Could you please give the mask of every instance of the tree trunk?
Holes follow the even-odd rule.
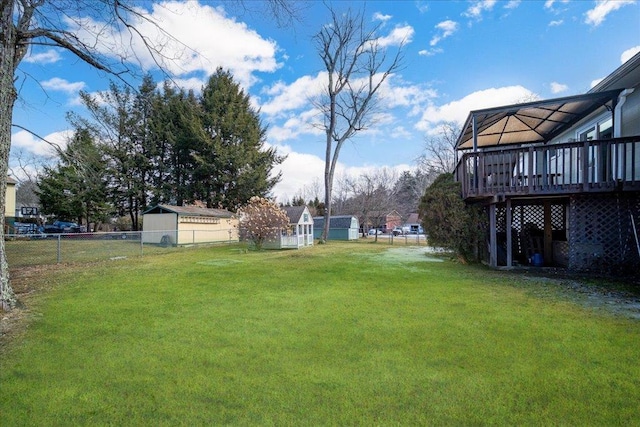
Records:
[[[11,141],[11,128],[13,107],[17,96],[14,84],[14,75],[16,63],[24,56],[26,48],[17,46],[16,31],[12,21],[13,13],[13,1],[1,1],[0,6],[0,143],[0,269],[0,308],[6,311],[15,306],[16,299],[10,284],[9,271],[5,249],[5,210],[8,164]]]

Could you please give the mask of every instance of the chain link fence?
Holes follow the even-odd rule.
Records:
[[[233,230],[218,230],[214,231],[202,230],[169,230],[145,232],[139,231],[55,234],[11,234],[5,235],[5,249],[9,265],[13,268],[40,265],[48,265],[62,263],[79,263],[128,258],[161,253],[166,253],[181,247],[205,244],[225,244],[238,242],[237,235]]]

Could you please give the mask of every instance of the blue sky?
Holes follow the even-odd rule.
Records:
[[[375,125],[346,144],[341,154],[338,176],[355,175],[385,166],[400,171],[415,167],[415,159],[422,153],[425,139],[436,132],[441,121],[463,122],[470,110],[584,93],[640,50],[640,3],[631,0],[599,1],[491,1],[405,1],[333,2],[336,9],[365,7],[366,22],[380,26],[380,33],[392,50],[401,39],[405,41],[404,67],[389,78],[381,91],[379,115]],[[181,58],[167,65],[179,84],[197,90],[218,65],[230,70],[252,98],[269,129],[267,142],[289,156],[280,168],[284,178],[274,191],[280,202],[299,194],[309,197],[314,182],[322,182],[324,147],[323,136],[312,126],[318,115],[307,100],[318,92],[323,80],[322,65],[310,39],[330,17],[321,2],[312,2],[303,14],[303,22],[292,28],[278,28],[255,1],[245,3],[260,12],[245,11],[235,2],[139,2],[164,29],[191,49],[186,55],[178,46],[169,46],[167,52]],[[66,111],[83,112],[78,102],[78,91],[98,92],[108,88],[109,76],[89,68],[67,52],[38,46],[31,51],[17,73],[20,96],[14,111],[14,123],[63,146],[67,129]],[[12,136],[12,165],[16,171],[17,158],[50,153],[49,146],[16,127]],[[152,63],[139,45],[130,47],[149,71],[155,72]]]

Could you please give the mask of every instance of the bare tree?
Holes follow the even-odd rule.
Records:
[[[437,135],[425,138],[425,145],[423,154],[418,158],[418,163],[425,172],[434,179],[439,175],[443,173],[452,173],[455,168],[457,160],[456,155],[456,144],[458,136],[460,132],[460,126],[454,122],[446,122],[441,124]]]
[[[322,240],[326,240],[328,235],[331,211],[333,179],[340,151],[343,145],[358,132],[367,129],[373,122],[373,113],[376,108],[376,95],[382,84],[392,73],[400,68],[404,43],[400,44],[395,54],[388,57],[386,47],[378,37],[379,25],[368,30],[364,18],[364,12],[351,12],[339,13],[329,7],[331,22],[323,27],[314,37],[317,50],[322,60],[327,73],[327,82],[323,96],[313,104],[321,111],[323,122],[319,127],[323,130],[326,136],[325,169],[324,173],[325,195],[325,218]]]
[[[23,150],[19,150],[12,155],[13,159],[13,166],[9,166],[8,173],[18,181],[16,188],[16,207],[20,207],[24,206],[35,207],[39,207],[39,199],[37,193],[38,187],[37,183],[39,178],[46,166],[47,160],[40,156],[37,156],[31,153],[27,153]]]
[[[99,71],[124,79],[125,75],[136,75],[138,58],[133,46],[142,44],[150,54],[156,65],[163,69],[162,65],[179,58],[167,57],[163,47],[169,43],[179,42],[166,32],[133,0],[0,0],[0,224],[4,224],[4,209],[13,112],[13,107],[18,95],[17,87],[22,84],[17,73],[19,65],[32,46],[47,46],[64,49]],[[4,227],[0,227],[0,308],[7,310],[15,306],[15,296],[10,285],[4,240]],[[144,26],[154,34],[144,34],[138,29]],[[275,7],[277,12],[286,12],[286,9]],[[182,45],[184,51],[189,51],[188,47]],[[277,3],[283,3],[279,0],[271,0]]]
[[[348,213],[358,216],[360,222],[362,226],[363,236],[366,236],[366,229],[368,225],[372,226],[377,229],[381,228],[386,223],[386,216],[393,208],[394,200],[393,193],[397,176],[395,172],[386,168],[382,168],[369,173],[364,173],[358,177],[348,180],[351,196],[345,203]],[[374,238],[377,242],[377,233]]]
[[[132,73],[133,65],[130,49],[119,52],[113,42],[116,34],[128,34],[131,42],[135,39],[142,41],[158,64],[162,58],[161,50],[150,43],[150,39],[138,32],[135,25],[142,22],[151,23],[159,34],[170,37],[146,15],[140,12],[136,5],[117,0],[57,0],[1,0],[0,6],[0,223],[4,224],[4,214],[6,183],[10,146],[13,107],[18,95],[17,84],[21,84],[17,74],[19,65],[32,46],[50,46],[64,49],[74,54],[81,60],[100,71],[116,76]],[[10,285],[4,242],[4,226],[0,230],[0,306],[4,309],[10,309],[15,303],[15,297]]]

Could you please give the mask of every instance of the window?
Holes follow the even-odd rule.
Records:
[[[596,120],[581,128],[577,132],[577,139],[580,141],[586,141],[608,139],[613,138],[613,124],[611,114],[609,113],[601,116]]]

